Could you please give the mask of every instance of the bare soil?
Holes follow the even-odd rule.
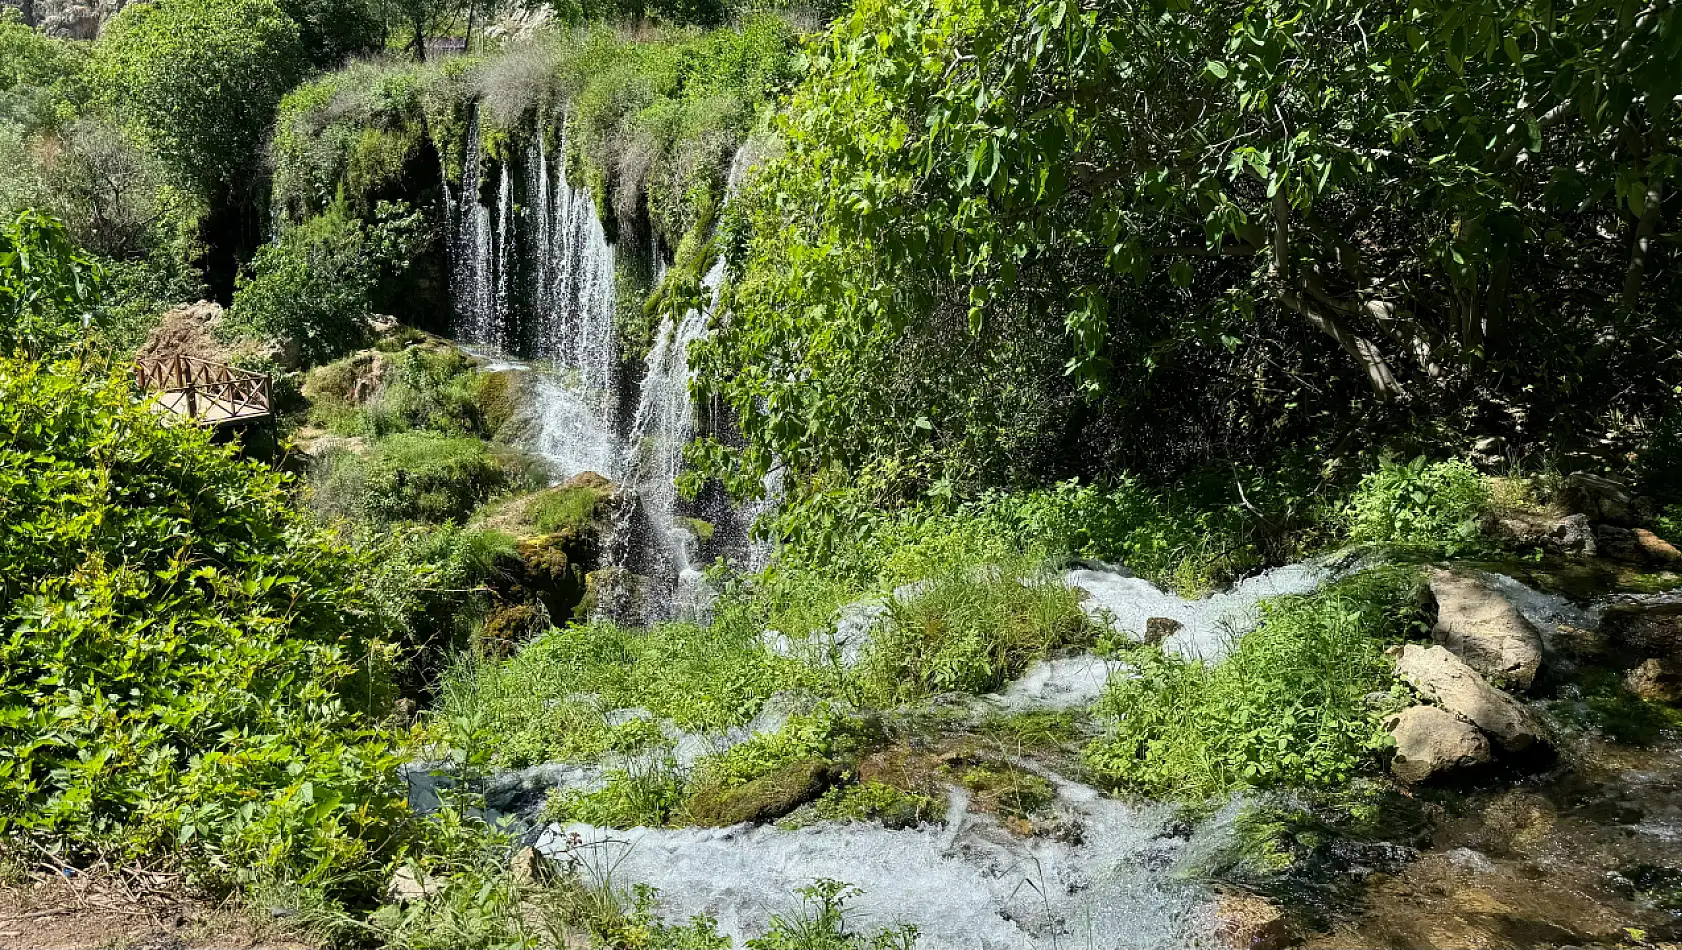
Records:
[[[312,945],[280,933],[280,926],[263,923],[234,907],[217,905],[184,893],[170,877],[128,870],[122,873],[88,873],[38,872],[0,884],[0,950],[317,950]]]

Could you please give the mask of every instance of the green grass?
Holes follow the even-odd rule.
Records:
[[[526,517],[531,521],[538,532],[543,534],[582,529],[594,519],[597,506],[604,494],[599,490],[587,487],[574,487],[546,493],[533,500],[526,512]]]
[[[1090,644],[1096,631],[1080,607],[1078,592],[1052,578],[1034,577],[1019,581],[1011,571],[954,573],[934,579],[914,595],[890,600],[886,620],[875,628],[856,677],[862,699],[880,705],[892,705],[943,692],[981,693],[995,690],[1022,673],[1029,664],[1062,647]]]
[[[386,524],[403,521],[460,522],[482,503],[496,494],[535,487],[538,478],[534,462],[516,450],[469,437],[455,437],[420,431],[398,433],[375,442],[363,453],[343,449],[318,462],[312,477],[311,506],[324,515]]]
[[[1226,661],[1213,667],[1167,654],[1154,646],[1132,652],[1136,675],[1115,677],[1099,708],[1108,728],[1105,736],[1089,745],[1085,757],[1092,772],[1107,784],[1150,796],[1200,801],[1242,787],[1340,785],[1373,761],[1387,739],[1380,726],[1382,710],[1366,703],[1368,694],[1391,690],[1390,665],[1382,651],[1415,629],[1417,608],[1412,605],[1417,576],[1406,568],[1367,571],[1313,594],[1267,602],[1261,624],[1242,638]]]

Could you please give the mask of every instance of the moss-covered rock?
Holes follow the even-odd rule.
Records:
[[[776,820],[823,795],[835,781],[835,771],[831,763],[821,759],[803,759],[789,764],[771,773],[742,785],[729,787],[705,787],[696,791],[689,800],[687,810],[690,821],[696,825],[720,827],[743,823],[762,823]]]
[[[481,655],[504,658],[516,652],[520,645],[530,640],[548,626],[548,614],[541,604],[519,603],[493,610],[485,619],[474,639],[474,646]]]
[[[646,616],[649,599],[654,589],[654,582],[649,578],[618,566],[610,566],[586,573],[584,595],[575,612],[576,617],[584,618],[600,616],[632,622]]]

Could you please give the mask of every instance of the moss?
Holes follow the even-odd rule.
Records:
[[[1055,800],[1055,790],[1050,781],[1043,777],[1011,765],[995,762],[973,766],[962,771],[959,782],[974,795],[973,803],[977,809],[1009,818],[1025,818],[1043,809]]]
[[[699,518],[679,517],[674,520],[687,529],[703,544],[712,540],[716,530],[715,526],[712,522]]]
[[[482,373],[477,376],[476,401],[485,431],[492,437],[512,442],[516,435],[514,429],[520,417],[525,398],[525,374],[516,369]]]
[[[832,788],[815,802],[814,814],[818,819],[834,821],[874,821],[890,828],[908,828],[922,823],[943,821],[946,808],[945,801],[930,796],[911,793],[884,783],[867,781],[856,784]]]
[[[475,647],[482,654],[493,656],[508,656],[517,650],[520,645],[539,633],[547,624],[547,613],[539,607],[531,604],[517,604],[494,610],[486,617],[480,630],[475,639]]]
[[[776,770],[739,786],[705,786],[691,795],[685,809],[687,818],[696,825],[720,827],[748,822],[759,823],[773,821],[816,799],[828,789],[834,780],[834,770],[829,762],[819,758],[810,758],[787,763]]]

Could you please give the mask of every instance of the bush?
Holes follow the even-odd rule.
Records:
[[[460,522],[488,498],[501,493],[535,487],[536,473],[529,459],[515,450],[474,439],[417,431],[394,435],[376,442],[362,454],[346,448],[324,458],[312,478],[312,504],[317,511],[327,515],[383,523],[409,521]]]
[[[387,708],[385,624],[365,603],[366,558],[304,522],[290,507],[285,478],[213,444],[205,429],[173,424],[134,401],[126,384],[88,379],[61,367],[0,360],[0,569],[0,829],[10,838],[32,834],[68,842],[68,852],[114,851],[127,857],[176,854],[214,883],[289,878],[322,885],[346,881],[370,885],[403,837],[407,813],[394,771],[398,758],[390,738],[368,728]]]
[[[662,740],[642,723],[609,727],[603,713],[617,708],[643,708],[690,731],[718,731],[748,722],[775,691],[799,686],[805,679],[796,663],[765,651],[756,632],[702,628],[687,624],[665,624],[640,632],[601,622],[553,630],[506,661],[467,658],[445,678],[434,729],[455,728],[491,744],[489,759],[498,764],[520,766],[542,761],[591,759],[607,751],[635,751]]]
[[[101,268],[73,245],[61,221],[27,210],[13,222],[0,223],[0,358],[20,351],[33,356],[62,356],[82,328],[82,319],[90,319],[97,300]]]
[[[311,422],[338,434],[384,436],[419,429],[450,435],[494,436],[481,405],[485,388],[480,380],[479,363],[453,346],[422,342],[391,354],[362,352],[314,369],[306,379],[305,394],[311,401]]]
[[[1312,595],[1266,602],[1260,626],[1243,636],[1225,662],[1212,667],[1149,647],[1137,650],[1128,658],[1134,670],[1114,677],[1099,708],[1109,731],[1086,749],[1086,760],[1093,773],[1111,785],[1154,797],[1171,796],[1197,801],[1243,787],[1339,785],[1372,760],[1388,740],[1379,723],[1384,711],[1367,704],[1367,695],[1390,689],[1391,675],[1383,650],[1411,632],[1417,618],[1412,593],[1418,579],[1411,570],[1392,568],[1363,573]]]
[[[1386,543],[1441,550],[1450,556],[1479,546],[1479,520],[1490,495],[1483,477],[1469,464],[1460,460],[1428,464],[1423,456],[1403,465],[1384,459],[1379,470],[1363,477],[1344,514],[1351,541]]]
[[[260,249],[238,282],[229,324],[296,348],[297,362],[307,367],[331,360],[369,342],[372,296],[383,269],[400,269],[407,258],[406,248],[414,233],[419,218],[403,216],[398,209],[385,208],[380,223],[368,228],[338,205],[284,234]]]

